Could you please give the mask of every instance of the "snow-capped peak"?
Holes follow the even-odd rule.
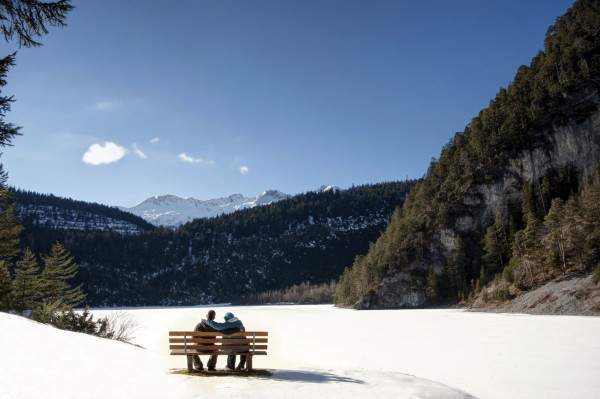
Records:
[[[334,193],[336,193],[340,191],[341,190],[338,186],[332,185],[322,185],[316,190],[314,191],[318,193],[324,192],[328,192],[331,191]]]
[[[174,195],[160,195],[158,196],[154,196],[147,199],[141,202],[140,204],[136,205],[136,207],[143,206],[141,205],[162,204],[176,203],[179,202],[184,201],[187,199]],[[123,208],[121,209],[125,209],[127,208]]]
[[[233,194],[225,198],[220,198],[202,201],[194,198],[184,198],[174,195],[163,195],[150,197],[134,207],[120,207],[120,209],[136,214],[152,224],[161,226],[174,227],[198,218],[206,218],[231,213],[238,210],[272,203],[291,197],[289,195],[277,190],[267,190],[255,197],[245,197],[241,194]]]

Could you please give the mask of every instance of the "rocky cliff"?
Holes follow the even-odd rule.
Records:
[[[525,185],[536,187],[545,176],[569,165],[573,167],[580,182],[590,181],[596,169],[600,164],[600,91],[587,87],[569,96],[565,101],[567,114],[570,109],[588,109],[588,116],[582,120],[572,117],[562,124],[555,123],[543,129],[534,144],[508,158],[506,163],[494,171],[494,179],[483,182],[474,181],[463,190],[464,194],[458,201],[462,211],[446,225],[436,229],[428,243],[427,254],[424,259],[414,260],[400,270],[388,273],[374,289],[369,290],[354,306],[359,309],[380,308],[408,308],[428,306],[431,302],[427,294],[427,274],[430,269],[437,277],[441,277],[445,266],[455,254],[460,237],[477,235],[485,226],[486,216],[498,213],[506,215],[511,204],[521,203],[523,189]]]

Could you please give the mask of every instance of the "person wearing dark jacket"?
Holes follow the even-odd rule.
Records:
[[[206,320],[205,323],[212,328],[219,331],[236,329],[240,329],[237,331],[245,331],[245,328],[241,320],[234,316],[231,312],[228,312],[224,315],[225,323],[216,322],[213,320]],[[236,355],[229,355],[227,361],[227,369],[232,370],[242,370],[245,366],[247,355],[240,355],[240,362],[236,369],[235,365],[236,359]],[[224,338],[237,338],[242,339],[246,337],[240,336],[235,336],[228,337],[224,336]],[[231,352],[236,352],[235,350],[231,350]]]
[[[217,331],[206,324],[206,320],[202,319],[202,321],[196,325],[194,331],[212,332]],[[203,371],[204,369],[203,364],[198,355],[193,355],[193,366],[195,371]],[[213,371],[216,369],[216,365],[218,356],[216,355],[210,355],[209,359],[207,363],[207,367],[208,371]],[[208,320],[214,320],[216,314],[214,310],[209,310],[206,316]]]

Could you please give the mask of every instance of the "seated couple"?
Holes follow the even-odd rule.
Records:
[[[244,326],[241,320],[234,316],[231,312],[227,312],[224,316],[224,323],[214,321],[216,314],[214,310],[209,310],[206,316],[206,319],[202,319],[201,322],[196,325],[195,331],[213,332],[218,331],[225,333],[234,333],[245,330]],[[245,368],[247,355],[240,355],[240,361],[237,367],[235,367],[236,355],[232,354],[227,356],[227,370],[241,370]],[[198,355],[193,355],[193,364],[194,370],[199,371],[204,370],[203,364]],[[207,365],[207,369],[210,371],[214,371],[216,369],[217,355],[210,355]],[[233,338],[235,337],[225,336],[222,338]],[[246,337],[239,336],[234,338],[245,338]],[[233,344],[223,344],[224,346]],[[231,350],[232,353],[237,351]]]

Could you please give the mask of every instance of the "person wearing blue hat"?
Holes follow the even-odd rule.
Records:
[[[224,316],[225,322],[223,323],[217,322],[213,320],[205,320],[206,324],[216,330],[221,331],[228,330],[229,333],[240,331],[245,331],[245,328],[241,320],[234,316],[232,312],[227,312]],[[240,362],[236,369],[235,365],[236,359],[236,355],[229,355],[227,360],[227,364],[226,369],[231,370],[242,370],[245,366],[247,355],[240,355]],[[246,337],[238,336],[234,337],[230,336],[224,336],[224,338],[237,338],[242,339]],[[231,352],[236,352],[235,350],[231,350]]]

